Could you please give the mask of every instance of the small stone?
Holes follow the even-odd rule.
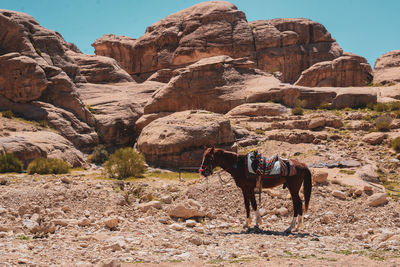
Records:
[[[162,207],[162,203],[159,201],[149,201],[151,202],[143,203],[139,204],[138,207],[141,211],[146,212],[152,208],[159,209],[163,208]]]
[[[0,179],[0,185],[4,186],[9,185],[9,182],[6,178],[2,177]]]
[[[9,227],[8,227],[4,225],[0,225],[0,232],[8,232],[10,230]]]
[[[68,206],[64,206],[60,209],[65,213],[67,213],[71,211],[71,210]]]
[[[265,258],[268,258],[269,257],[269,253],[265,251],[261,253],[261,256]]]
[[[281,216],[286,216],[289,212],[287,208],[286,207],[282,207],[278,209],[277,209],[275,214],[279,214]]]
[[[367,199],[367,203],[369,205],[367,206],[374,207],[387,203],[388,201],[386,197],[386,193],[376,193],[372,195]]]
[[[66,184],[70,184],[72,182],[71,178],[67,177],[63,177],[61,178],[61,182],[62,182]]]
[[[91,225],[91,221],[87,218],[85,218],[83,219],[77,223],[79,225],[77,226],[85,227]]]
[[[185,225],[187,227],[192,227],[196,226],[197,222],[194,220],[186,220]]]
[[[171,224],[169,227],[174,230],[179,231],[183,230],[184,228],[183,226],[177,223],[173,223],[175,224]]]
[[[370,185],[364,185],[363,190],[366,192],[371,192],[373,189],[374,188]]]
[[[188,241],[198,246],[203,244],[202,238],[201,240],[200,238],[196,236],[192,236],[188,238]]]
[[[112,217],[114,218],[107,218],[104,220],[103,221],[104,225],[110,229],[113,229],[117,227],[119,222],[118,218],[116,217]]]
[[[195,227],[193,228],[195,232],[202,233],[206,232],[205,231],[203,227],[199,226],[197,227]]]
[[[159,221],[160,223],[165,224],[170,224],[171,222],[171,220],[167,218],[160,218]]]
[[[317,183],[324,183],[326,182],[328,177],[328,173],[323,171],[317,171],[312,177],[313,181]]]
[[[366,135],[362,138],[362,141],[372,145],[376,145],[381,144],[384,139],[387,138],[388,135],[383,133],[377,132],[373,132]]]
[[[68,220],[62,219],[56,219],[52,221],[54,224],[54,225],[58,225],[63,226],[63,227],[68,226],[69,223]]]
[[[1,207],[0,208],[0,215],[6,214],[7,212],[7,210],[5,208]]]
[[[111,259],[113,260],[106,260],[101,262],[99,266],[100,267],[121,267],[121,263],[117,260],[115,259]]]
[[[165,203],[166,204],[171,204],[173,199],[172,198],[170,195],[165,195],[160,198],[161,202]]]
[[[311,130],[323,127],[325,126],[325,118],[321,117],[317,117],[319,118],[314,118],[310,120],[308,127],[309,130]]]
[[[332,193],[332,195],[342,200],[345,200],[346,198],[346,196],[344,192],[338,190],[334,190]]]

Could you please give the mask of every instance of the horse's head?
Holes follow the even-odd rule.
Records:
[[[206,177],[212,174],[214,167],[215,169],[214,155],[215,151],[213,146],[212,148],[207,148],[204,153],[203,156],[202,163],[199,170],[200,175],[202,175]]]

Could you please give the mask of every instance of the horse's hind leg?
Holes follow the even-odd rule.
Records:
[[[261,217],[259,211],[257,207],[257,203],[256,202],[254,190],[250,190],[249,194],[250,198],[250,200],[252,207],[256,214],[256,227],[258,227],[262,222]]]
[[[299,188],[296,186],[294,189],[293,186],[289,186],[289,191],[290,191],[293,204],[293,209],[294,215],[290,225],[285,231],[286,233],[291,232],[291,230],[295,227],[296,223],[296,218],[297,220],[297,227],[294,229],[297,230],[301,227],[302,221],[302,202],[300,197],[299,196],[298,191],[299,193]],[[299,217],[297,216],[300,215]]]
[[[246,222],[244,226],[245,227],[250,227],[251,223],[250,208],[249,197],[248,199],[248,194],[242,187],[242,191],[244,199],[245,206],[246,212]]]

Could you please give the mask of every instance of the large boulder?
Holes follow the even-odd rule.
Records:
[[[200,60],[193,64],[175,71],[175,75],[168,84],[157,91],[145,107],[145,113],[172,112],[194,109],[203,109],[220,113],[225,113],[237,106],[246,102],[246,91],[251,94],[250,90],[260,92],[264,92],[269,88],[279,86],[279,81],[271,75],[255,70],[251,68],[253,62],[243,59],[233,59],[227,56],[217,56]],[[255,80],[254,84],[250,83]]]
[[[227,55],[234,58],[249,57],[256,63],[257,68],[265,71],[274,72],[279,71],[283,73],[282,78],[284,82],[295,82],[301,72],[317,62],[331,60],[341,55],[342,51],[336,42],[322,25],[307,19],[280,19],[255,21],[248,23],[245,14],[234,5],[223,1],[211,1],[198,4],[170,15],[148,27],[144,35],[137,39],[133,39],[125,36],[105,35],[96,40],[93,44],[97,55],[108,56],[117,60],[124,69],[138,80],[142,81],[158,70],[166,68],[175,68],[191,64],[203,58],[221,55]]]
[[[83,154],[73,146],[73,144],[59,134],[48,131],[41,131],[31,132],[25,131],[23,132],[11,132],[6,136],[0,137],[0,153],[13,153],[24,163],[25,167],[34,159],[39,157],[52,158],[59,158],[64,160],[74,167],[82,166],[85,162]]]
[[[331,61],[327,61],[316,63],[306,70],[302,72],[300,77],[295,84],[298,85],[312,87],[338,87],[365,86],[372,81],[372,71],[370,66],[364,58],[353,54],[345,53],[345,55]]]
[[[236,116],[240,115],[247,116],[280,116],[285,115],[289,113],[289,109],[282,105],[277,103],[251,103],[247,104],[243,104],[234,108],[225,115],[230,116]]]
[[[197,110],[199,111],[186,111],[174,113],[168,116],[154,120],[143,129],[138,139],[137,144],[138,149],[143,153],[148,163],[155,166],[177,168],[187,166],[200,166],[202,155],[204,151],[204,146],[217,146],[230,147],[234,141],[234,135],[229,121],[225,116],[205,111]]]
[[[351,88],[340,88],[337,90],[337,94],[335,98],[332,103],[333,107],[338,109],[347,107],[358,108],[366,107],[369,103],[373,104],[377,104],[377,91],[373,88],[365,87],[361,87],[357,88],[353,87]]]
[[[374,83],[377,84],[400,83],[400,50],[393,50],[379,57],[375,63],[374,70]]]
[[[68,55],[73,58],[80,68],[81,75],[82,75],[86,78],[87,82],[94,83],[108,83],[129,82],[133,82],[132,77],[124,70],[120,67],[116,60],[111,58],[107,57],[92,55],[86,55],[81,53],[69,52]]]

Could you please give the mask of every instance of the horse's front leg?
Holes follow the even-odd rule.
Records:
[[[250,209],[250,205],[249,201],[248,192],[242,188],[243,198],[244,196],[244,201],[246,212],[246,222],[244,226],[246,229],[246,227],[249,228],[251,223]]]
[[[259,211],[257,207],[257,203],[256,202],[254,190],[249,190],[250,195],[250,199],[252,207],[256,214],[256,227],[258,227],[262,222],[261,217]]]

